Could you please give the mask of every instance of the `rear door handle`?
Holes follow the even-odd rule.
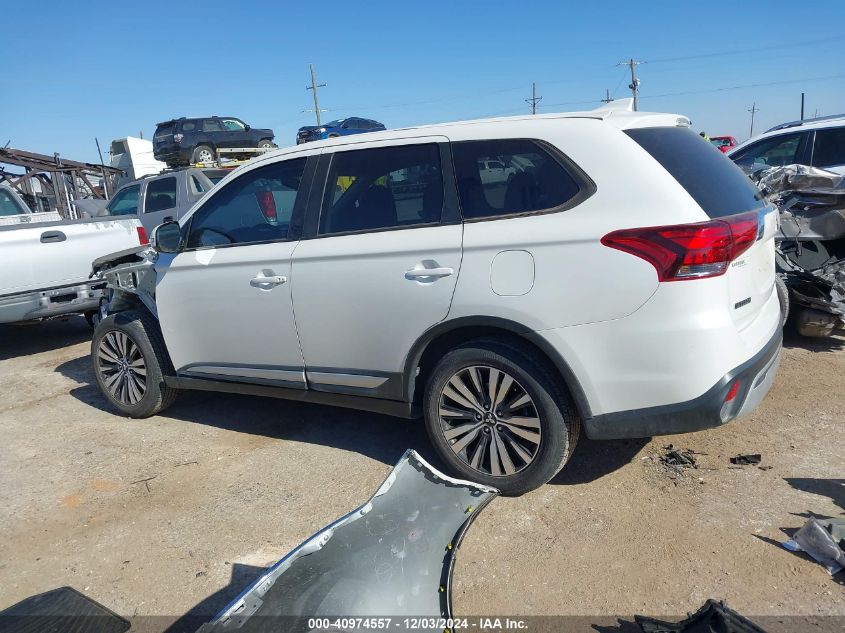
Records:
[[[274,287],[286,283],[288,279],[284,276],[266,276],[262,273],[250,280],[250,286],[261,288]]]
[[[414,280],[422,278],[440,278],[449,276],[454,274],[454,269],[449,267],[440,267],[436,268],[417,268],[409,270],[405,272],[405,279]]]
[[[59,231],[48,231],[41,234],[40,239],[40,243],[49,243],[62,242],[66,240],[66,236],[63,232]]]

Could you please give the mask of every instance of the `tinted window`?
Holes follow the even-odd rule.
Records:
[[[750,179],[725,156],[708,143],[703,143],[701,137],[688,128],[670,127],[629,129],[625,132],[667,170],[711,218],[726,216],[758,208],[762,205],[758,189],[752,183]]]
[[[439,148],[435,143],[340,152],[333,156],[324,197],[319,230],[320,234],[409,226],[440,221],[443,204],[443,181],[441,170]]]
[[[140,185],[132,185],[118,191],[107,206],[108,213],[112,216],[137,214],[138,201],[140,188]]]
[[[167,210],[176,207],[176,189],[177,185],[175,176],[154,180],[148,183],[145,195],[144,213]]]
[[[158,126],[154,135],[154,138],[158,138],[163,137],[169,135],[173,133],[173,123],[165,124]]]
[[[815,144],[813,158],[813,165],[821,168],[841,166],[845,165],[845,127],[816,131]]]
[[[3,189],[0,189],[0,216],[10,216],[24,214],[28,212],[21,207],[15,198],[13,198],[11,194]]]
[[[243,244],[286,239],[303,172],[307,158],[301,158],[277,163],[252,170],[230,182],[209,199],[192,217],[187,242],[187,248],[209,247],[233,244]]]
[[[560,206],[578,194],[580,190],[579,185],[560,163],[535,142],[528,140],[504,140],[458,142],[452,146],[463,218],[479,218],[549,209]]]
[[[189,121],[191,122],[183,122],[181,128],[183,133],[184,132],[190,132],[195,130],[196,126],[195,122]]]
[[[798,162],[797,156],[802,135],[801,133],[793,133],[773,137],[762,140],[731,156],[732,160],[743,167],[755,169],[769,167],[789,165]]]
[[[198,178],[194,175],[191,176],[191,181],[193,185],[195,192],[199,193],[203,193],[205,190],[202,185]]]
[[[209,132],[222,131],[222,128],[218,120],[210,119],[202,119],[202,132]]]

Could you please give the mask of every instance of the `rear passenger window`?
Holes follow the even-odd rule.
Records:
[[[440,222],[443,203],[443,182],[438,144],[414,145],[338,152],[332,158],[321,212],[319,234],[326,234],[355,231],[387,229]]]
[[[191,220],[187,241],[187,248],[199,248],[287,240],[288,230],[306,162],[306,157],[272,164],[252,170],[230,182],[213,196],[195,212]]]
[[[168,177],[152,181],[148,183],[145,196],[144,212],[147,213],[171,209],[176,206],[176,189],[177,185],[175,177]]]
[[[825,168],[841,166],[845,165],[845,127],[830,129],[816,131],[814,154],[813,157],[813,165],[820,168]]]
[[[575,197],[581,189],[578,183],[568,171],[539,144],[530,140],[503,140],[457,142],[452,145],[459,196],[464,219],[484,218],[497,216],[546,210],[561,206]]]

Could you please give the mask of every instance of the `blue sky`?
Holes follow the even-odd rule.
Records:
[[[95,135],[106,148],[112,139],[140,133],[150,139],[158,121],[180,116],[237,115],[255,127],[273,127],[278,145],[292,144],[297,127],[313,123],[311,96],[306,90],[309,63],[314,63],[319,81],[329,84],[319,92],[325,120],[353,115],[375,118],[392,127],[527,112],[532,80],[537,82],[541,112],[592,109],[609,89],[614,97],[628,97],[626,69],[614,64],[630,57],[648,62],[637,68],[641,81],[641,110],[670,111],[689,115],[696,130],[747,138],[752,102],[759,108],[754,129],[759,131],[799,116],[800,92],[806,92],[806,115],[845,113],[845,2],[817,0],[811,8],[798,10],[794,2],[595,2],[591,3],[470,1],[382,2],[256,2],[246,1],[150,2],[37,2],[30,6],[25,19],[7,21],[0,47],[5,70],[0,98],[0,144],[95,162]]]

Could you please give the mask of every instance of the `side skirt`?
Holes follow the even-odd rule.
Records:
[[[232,381],[223,381],[199,378],[165,376],[165,383],[170,387],[180,389],[210,391],[262,396],[367,411],[402,418],[421,418],[421,411],[418,406],[405,402],[317,391],[247,383]]]

